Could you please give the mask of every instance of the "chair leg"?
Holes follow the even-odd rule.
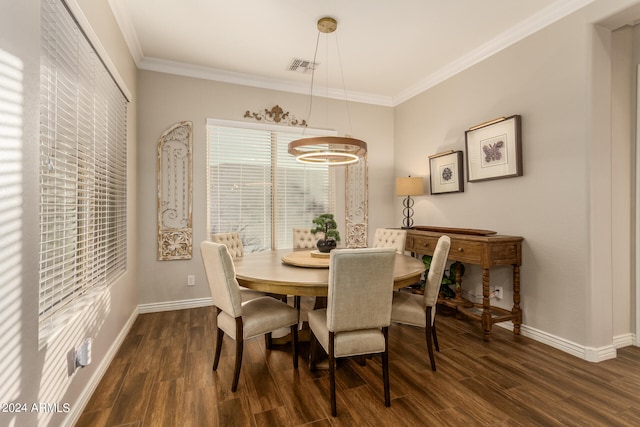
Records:
[[[235,360],[234,375],[231,390],[234,393],[237,389],[239,379],[242,360],[243,350],[243,326],[242,317],[238,317],[236,320],[236,351]]]
[[[426,307],[426,326],[425,331],[427,344],[427,348],[430,360],[431,367],[432,371],[436,371],[435,358],[433,350],[432,336],[433,336],[432,328],[431,315],[432,307]]]
[[[385,349],[382,355],[383,380],[384,392],[385,406],[388,407],[390,406],[390,398],[389,375],[388,350],[388,327],[385,327],[382,329],[385,341]]]
[[[214,360],[212,370],[216,372],[218,365],[221,353],[221,349],[223,341],[224,332],[219,328],[217,328],[217,332],[216,345]]]
[[[293,364],[295,370],[298,368],[298,324],[296,324],[291,326],[292,340]]]
[[[334,332],[329,331],[329,355],[328,353],[329,361],[330,392],[331,410],[332,416],[337,417],[336,396],[335,371],[334,341]]]
[[[437,338],[435,318],[432,325],[432,332],[433,342],[435,346],[435,348],[437,352],[440,352],[439,346]]]
[[[316,353],[317,349],[316,347],[317,343],[317,339],[314,334],[312,330],[310,330],[309,351],[309,370],[313,373],[316,369]]]
[[[270,331],[269,333],[265,334],[264,339],[265,337],[265,346],[267,350],[271,350],[272,348],[272,335]]]
[[[215,316],[216,322],[217,334],[216,343],[216,347],[213,366],[212,370],[216,372],[219,361],[223,339],[223,331],[219,328],[217,326],[217,318],[221,310],[220,308],[216,307],[216,318]]]

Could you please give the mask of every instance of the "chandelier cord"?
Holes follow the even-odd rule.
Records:
[[[313,65],[312,69],[311,82],[309,94],[309,100],[307,118],[306,122],[307,124],[303,129],[302,137],[304,137],[311,115],[313,106],[313,90],[315,78],[315,73],[317,65],[317,56],[320,38],[320,32],[318,30],[316,43],[313,60]]]
[[[336,44],[336,48],[337,52],[341,78],[342,82],[343,93],[347,114],[347,118],[349,133],[350,134],[346,136],[351,136],[353,131],[352,128],[350,110],[346,89],[346,85],[344,75],[340,50],[339,45],[337,31],[335,35]]]

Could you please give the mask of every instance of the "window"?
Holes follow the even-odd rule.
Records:
[[[126,270],[126,211],[127,149],[126,142],[127,100],[65,5],[59,0],[42,0],[42,20],[39,196],[40,201],[39,298],[40,343],[66,323],[79,308],[90,291],[107,285]]]
[[[321,213],[334,212],[333,180],[331,169],[325,165],[305,165],[298,162],[287,151],[288,142],[300,137],[300,132],[283,126],[270,126],[214,120],[208,120],[208,165],[209,233],[239,232],[246,252],[292,247],[292,228],[297,227],[313,227],[312,219]],[[318,134],[319,131],[306,129],[304,134]]]

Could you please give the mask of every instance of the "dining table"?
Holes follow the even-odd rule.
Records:
[[[329,255],[320,254],[315,250],[294,251],[290,249],[283,249],[249,253],[234,259],[237,280],[240,285],[255,290],[275,294],[298,296],[305,296],[326,297],[328,293],[329,261]],[[399,289],[419,282],[425,268],[422,261],[410,256],[397,253],[395,258],[394,271],[394,289]]]

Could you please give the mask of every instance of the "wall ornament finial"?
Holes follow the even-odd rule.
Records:
[[[282,124],[287,124],[291,126],[299,126],[306,127],[307,123],[306,120],[299,120],[289,112],[285,112],[279,105],[275,105],[270,109],[266,109],[262,112],[250,112],[248,109],[244,114],[244,118],[253,118],[258,121],[264,120],[266,122]]]

